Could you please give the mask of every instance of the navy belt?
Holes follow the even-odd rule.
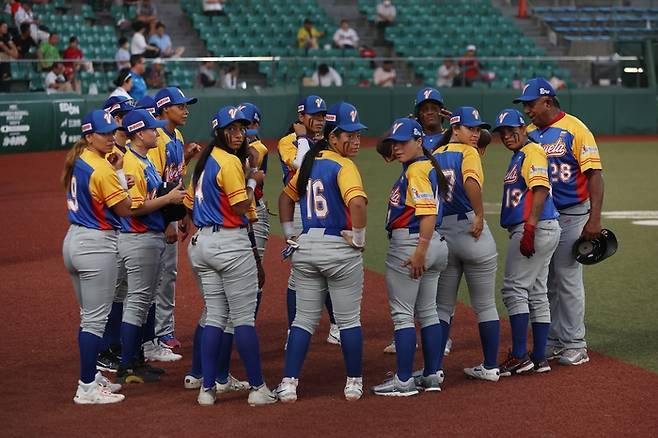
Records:
[[[208,225],[200,227],[199,226],[199,230],[207,229],[208,228],[212,228],[212,232],[217,232],[221,230],[226,228],[231,229],[240,228],[238,229],[243,229],[247,228],[247,225],[241,225],[238,227],[226,227],[222,225],[214,224],[210,225]]]

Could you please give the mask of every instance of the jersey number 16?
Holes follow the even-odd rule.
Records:
[[[312,220],[312,210],[315,214],[316,218],[323,219],[327,217],[329,212],[328,204],[326,199],[324,196],[324,186],[322,180],[310,180],[309,178],[306,189],[306,202],[307,218]]]

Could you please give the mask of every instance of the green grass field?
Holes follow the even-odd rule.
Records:
[[[618,237],[619,247],[617,254],[598,265],[585,267],[587,337],[590,348],[658,373],[658,226],[635,226],[630,219],[609,219],[604,217],[603,226],[612,229]],[[615,143],[600,144],[604,168],[605,188],[604,212],[648,210],[658,211],[658,197],[657,182],[658,144],[649,142],[635,143]],[[384,223],[389,192],[400,171],[400,165],[396,163],[386,164],[373,149],[363,149],[355,160],[360,170],[369,199],[366,262],[367,269],[384,273],[384,260],[388,242],[384,228]],[[502,180],[511,155],[501,144],[492,144],[483,160],[485,175],[484,191],[488,223],[496,239],[499,255],[497,290],[501,287],[508,238],[506,231],[499,226],[499,208],[502,197]],[[271,156],[266,185],[266,195],[272,210],[276,210],[281,186],[281,171],[277,156]],[[273,233],[281,235],[278,218],[271,218]],[[506,317],[507,313],[498,293],[497,300],[501,317]],[[463,282],[459,298],[467,303],[468,295]]]

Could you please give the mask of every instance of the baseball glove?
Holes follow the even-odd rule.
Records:
[[[168,204],[162,208],[161,211],[164,217],[166,223],[177,221],[182,219],[186,214],[186,209],[184,205]],[[163,182],[158,189],[157,194],[157,198],[165,195],[177,187],[179,182],[177,181]]]

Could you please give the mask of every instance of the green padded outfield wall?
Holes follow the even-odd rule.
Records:
[[[206,141],[210,137],[210,118],[221,106],[248,101],[260,106],[264,119],[262,138],[278,138],[286,131],[295,117],[297,103],[302,95],[320,94],[330,105],[344,99],[358,106],[361,119],[369,128],[367,135],[377,136],[384,132],[395,118],[412,113],[416,89],[404,87],[386,89],[350,87],[334,88],[300,88],[295,86],[253,90],[188,90],[185,95],[199,97],[199,103],[190,107],[188,123],[182,130],[187,141]],[[105,98],[98,96],[61,95],[51,96],[41,93],[9,94],[0,96],[0,153],[39,151],[67,148],[80,137],[81,119],[85,113],[101,105]],[[596,134],[640,135],[645,134],[656,134],[657,122],[656,89],[620,89],[591,88],[561,91],[558,96],[563,109],[579,117]],[[450,88],[442,90],[448,109],[468,104],[480,110],[484,119],[491,122],[500,109],[515,106],[511,100],[519,94],[517,90],[488,90]]]

